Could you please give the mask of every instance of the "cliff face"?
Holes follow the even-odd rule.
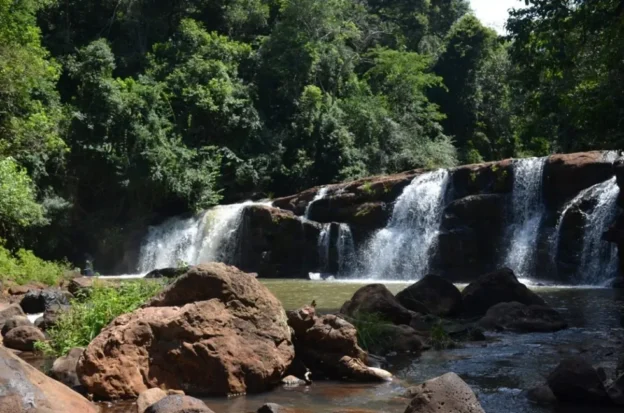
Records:
[[[500,258],[508,246],[509,228],[513,220],[514,161],[508,158],[502,161],[462,166],[449,170],[450,177],[445,197],[445,206],[431,270],[455,280],[467,280],[501,265]],[[554,155],[545,160],[541,186],[544,211],[537,241],[537,271],[545,273],[554,280],[564,280],[578,265],[585,222],[583,218],[584,211],[593,207],[591,199],[572,205],[568,204],[582,191],[618,175],[618,185],[624,183],[624,164],[615,161],[615,152],[594,151],[581,153]],[[275,200],[273,206],[302,217],[307,211],[308,219],[321,224],[336,222],[349,224],[358,251],[373,234],[386,226],[392,214],[394,203],[414,178],[428,171],[414,170],[392,175],[372,177],[350,182],[325,186],[327,193],[323,198],[314,200],[320,188],[312,188],[297,194]],[[608,238],[624,248],[624,216],[609,232]],[[565,238],[556,242],[558,251],[552,249],[554,236]],[[295,239],[298,235],[285,233],[285,237]],[[565,219],[560,220],[561,212],[566,207]],[[272,276],[289,276],[276,271]],[[624,202],[620,196],[620,206],[624,206]],[[309,257],[307,262],[315,261]],[[414,274],[419,277],[425,274]]]

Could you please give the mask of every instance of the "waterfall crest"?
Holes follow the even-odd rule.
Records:
[[[428,272],[430,257],[436,244],[444,203],[445,194],[449,179],[449,174],[447,170],[438,170],[417,176],[396,201],[391,219],[387,227],[377,232],[371,239],[363,252],[362,259],[364,263],[363,275],[373,279],[413,279],[423,277]]]
[[[509,243],[505,255],[504,264],[513,270],[520,277],[532,277],[535,267],[536,245],[540,227],[545,210],[542,198],[542,183],[544,166],[547,158],[529,158],[514,161],[513,167],[514,179],[512,198],[511,216],[512,220],[509,229]]]
[[[174,217],[157,226],[150,227],[141,248],[138,269],[139,273],[146,273],[157,268],[174,267],[182,264],[194,265],[201,262],[212,261],[231,262],[235,257],[231,256],[235,248],[228,248],[229,244],[236,242],[236,233],[242,217],[242,212],[245,206],[253,204],[251,201],[237,204],[216,206],[192,217],[188,218]]]

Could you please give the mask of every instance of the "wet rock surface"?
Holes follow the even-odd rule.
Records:
[[[179,395],[171,395],[163,398],[148,407],[145,411],[145,413],[214,413],[203,401],[189,396]]]
[[[70,304],[69,299],[72,296],[68,292],[58,289],[49,288],[44,290],[30,290],[21,300],[20,304],[25,313],[32,314],[41,313],[55,306],[62,306]]]
[[[105,398],[131,398],[151,387],[161,387],[184,390],[188,394],[204,394],[223,395],[265,391],[278,384],[294,356],[291,335],[281,303],[252,275],[221,263],[209,263],[194,267],[154,298],[143,308],[117,318],[92,341],[79,361],[77,371],[81,381],[92,394]]]
[[[0,346],[0,413],[29,413],[33,412],[50,413],[54,412],[73,413],[97,413],[98,409],[82,396],[60,383],[50,378]]]
[[[71,388],[79,388],[81,385],[76,372],[76,367],[79,359],[84,352],[84,348],[74,348],[69,351],[67,355],[57,358],[54,362],[50,370],[49,375],[60,382]]]

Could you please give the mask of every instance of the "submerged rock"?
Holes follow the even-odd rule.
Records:
[[[383,284],[372,284],[360,288],[354,294],[350,300],[345,302],[340,311],[341,313],[357,319],[360,314],[372,314],[377,315],[383,319],[391,322],[395,324],[402,324],[409,325],[413,316],[413,312],[404,307]],[[423,311],[427,311],[423,304]]]
[[[163,398],[148,407],[145,411],[145,413],[214,413],[203,401],[189,396],[179,395],[171,395]]]
[[[453,283],[441,277],[434,275],[427,275],[416,283],[408,287],[397,294],[396,298],[401,305],[408,309],[419,313],[423,305],[431,313],[440,316],[450,316],[458,314],[461,310],[462,302],[462,294]]]
[[[60,357],[55,360],[49,373],[49,376],[61,382],[71,388],[75,388],[81,386],[81,385],[76,372],[76,367],[79,359],[84,352],[84,348],[77,347],[70,350],[67,355]]]
[[[0,348],[0,405],[0,413],[53,412],[74,413],[97,413],[98,409],[82,396],[60,383],[46,376],[30,365],[1,347]]]
[[[531,305],[546,306],[545,301],[523,284],[519,282],[511,269],[507,268],[503,268],[480,277],[475,281],[469,284],[462,292],[464,314],[470,316],[478,316],[483,315],[492,307],[497,304],[507,302],[518,302],[527,305]]]
[[[408,396],[412,398],[411,402],[404,413],[485,413],[475,395],[469,386],[458,376],[454,373],[447,373],[443,375],[425,382],[408,390]]]
[[[91,393],[104,398],[133,398],[150,387],[181,389],[190,394],[206,394],[223,395],[265,391],[278,384],[294,357],[294,349],[284,310],[272,293],[253,276],[221,263],[209,263],[193,267],[140,309],[117,318],[92,341],[79,361],[77,371],[81,381]]]
[[[479,321],[479,325],[485,329],[498,330],[509,330],[523,333],[534,332],[552,332],[567,328],[567,324],[559,313],[555,310],[547,306],[532,305],[528,306],[517,302],[506,302],[497,304],[489,309],[484,317]]]
[[[38,341],[45,341],[45,335],[37,328],[31,325],[23,325],[10,330],[3,338],[4,345],[9,348],[24,351],[34,351],[34,344]]]
[[[257,413],[294,413],[294,409],[287,408],[275,403],[266,403],[257,410]]]
[[[26,313],[31,314],[42,313],[56,305],[57,306],[69,305],[69,293],[56,288],[50,288],[43,290],[31,290],[25,295],[20,303],[21,307]]]
[[[605,404],[610,401],[603,383],[594,367],[586,360],[580,357],[576,357],[562,360],[554,371],[548,376],[547,381],[550,388],[559,402],[571,403],[594,404]]]

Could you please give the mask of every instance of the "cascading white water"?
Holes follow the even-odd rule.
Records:
[[[602,240],[602,235],[614,220],[617,212],[616,202],[619,191],[615,176],[611,178],[583,190],[575,197],[564,205],[558,220],[553,243],[553,254],[557,254],[560,250],[559,244],[562,238],[562,224],[569,211],[583,202],[593,200],[593,207],[587,212],[579,211],[583,214],[584,220],[582,246],[576,278],[576,282],[587,285],[597,285],[615,276],[617,269],[617,251],[615,245]]]
[[[345,275],[349,273],[355,261],[355,247],[352,233],[348,224],[340,223],[338,231],[337,249],[338,259],[338,275]]]
[[[170,218],[161,225],[150,227],[141,248],[138,269],[140,273],[145,273],[158,268],[175,267],[181,264],[196,264],[207,261],[228,261],[228,251],[223,247],[227,243],[232,241],[240,224],[244,207],[253,203],[245,201],[245,203],[217,206],[190,218],[183,219],[178,217]]]
[[[327,195],[328,191],[328,187],[323,187],[318,190],[318,191],[313,199],[308,204],[305,209],[304,218],[309,219],[309,215],[311,210],[312,205],[317,201],[323,199]]]
[[[540,227],[545,210],[542,198],[542,184],[543,172],[546,158],[529,158],[514,161],[513,167],[514,179],[511,214],[512,221],[509,227],[509,243],[503,263],[510,268],[520,277],[531,277],[534,269],[536,245]]]
[[[389,223],[386,228],[378,231],[369,242],[363,253],[364,266],[363,271],[366,277],[374,279],[413,279],[425,276],[429,268],[429,260],[435,247],[444,205],[444,198],[449,179],[449,173],[445,170],[437,170],[416,177],[397,200]]]
[[[320,232],[317,245],[319,258],[319,267],[322,272],[328,272],[329,263],[330,259],[330,242],[331,224],[324,224]]]
[[[617,211],[616,202],[619,193],[619,189],[615,177],[595,186],[594,196],[597,204],[586,216],[581,263],[579,270],[579,275],[583,282],[589,284],[595,284],[615,276],[617,272],[617,251],[615,245],[603,240],[603,234],[610,224],[614,222]]]

